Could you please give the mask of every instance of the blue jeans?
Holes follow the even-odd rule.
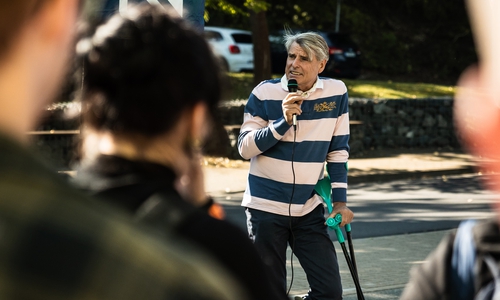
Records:
[[[330,239],[325,224],[324,207],[320,205],[310,213],[301,217],[295,217],[283,216],[249,208],[246,209],[248,231],[264,263],[267,267],[273,285],[287,290],[286,273],[286,249],[289,244],[306,274],[310,289],[307,299],[316,300],[342,300],[342,288],[337,257],[333,243]]]

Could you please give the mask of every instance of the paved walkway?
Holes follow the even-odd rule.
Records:
[[[426,257],[437,245],[441,238],[450,231],[437,231],[431,232],[359,239],[354,238],[353,242],[361,285],[366,299],[399,299],[400,294],[409,278],[409,272],[412,267],[422,263]],[[469,155],[456,152],[438,152],[420,151],[409,153],[385,153],[379,157],[359,158],[352,158],[349,163],[349,183],[355,183],[433,176],[469,173],[475,172],[475,160]],[[249,163],[242,161],[230,161],[221,159],[217,161],[212,161],[205,168],[207,191],[226,205],[238,205],[246,185]],[[307,282],[305,275],[296,257],[291,261],[289,248],[288,257],[288,281],[290,285],[293,265],[293,283],[291,288],[290,295],[298,295],[307,293],[308,289]],[[339,260],[344,291],[344,299],[349,300],[357,299],[355,287],[340,245],[334,242]],[[355,223],[353,223],[353,235],[355,232]]]
[[[448,231],[431,232],[362,239],[354,239],[353,242],[360,281],[361,286],[366,299],[398,299],[402,290],[409,279],[409,272],[412,267],[423,262],[428,254],[435,248],[441,239]],[[345,299],[357,299],[356,294],[355,286],[341,248],[339,244],[335,243],[339,262]],[[294,270],[294,282],[290,294],[298,295],[307,293],[308,289],[307,282],[305,275],[295,257],[293,262]],[[381,296],[380,292],[387,290],[396,290],[396,295]],[[290,282],[291,276],[290,258],[288,260],[288,282]],[[290,249],[288,256],[290,257]]]

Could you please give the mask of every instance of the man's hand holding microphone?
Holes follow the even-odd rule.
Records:
[[[290,79],[288,82],[288,87],[289,93],[285,98],[282,103],[282,108],[285,119],[288,124],[296,126],[296,116],[301,114],[302,112],[300,107],[302,103],[305,98],[302,94],[302,92],[298,91],[297,81],[294,79]]]

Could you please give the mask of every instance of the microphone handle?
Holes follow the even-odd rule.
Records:
[[[297,122],[297,118],[296,114],[293,114],[292,118],[292,122],[293,126],[296,126]]]

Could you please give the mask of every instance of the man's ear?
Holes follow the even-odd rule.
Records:
[[[320,67],[318,71],[318,74],[322,73],[326,66],[327,60],[325,59],[320,62]]]
[[[486,81],[482,76],[480,70],[476,67],[471,67],[463,73],[458,83],[458,87],[454,102],[454,118],[459,138],[463,140],[465,148],[471,153],[480,158],[479,164],[481,171],[491,173],[491,172],[500,173],[500,140],[499,136],[500,130],[500,96],[494,88],[487,86]],[[495,189],[499,190],[500,186],[496,185]]]

